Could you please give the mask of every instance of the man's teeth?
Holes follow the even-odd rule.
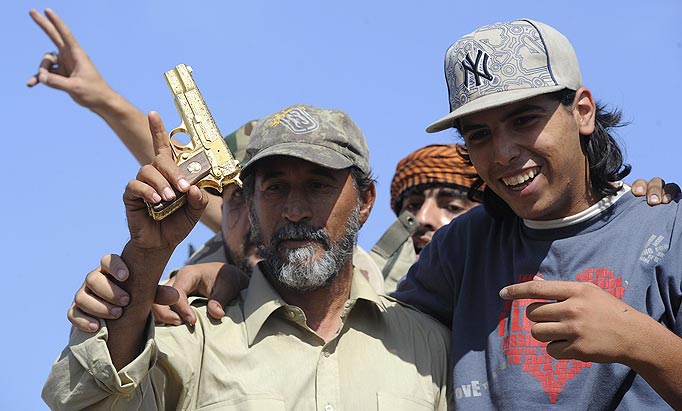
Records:
[[[534,168],[515,176],[508,177],[502,178],[505,185],[509,186],[513,186],[522,184],[534,178],[538,173],[537,168]]]

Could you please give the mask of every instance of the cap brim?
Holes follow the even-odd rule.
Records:
[[[240,175],[245,176],[253,171],[253,165],[258,161],[270,156],[286,156],[298,158],[327,168],[336,169],[344,169],[355,165],[350,159],[335,151],[327,147],[319,145],[300,142],[290,142],[278,144],[261,151],[248,161],[243,167]]]
[[[470,114],[472,114],[489,109],[524,100],[536,96],[561,90],[567,88],[565,85],[556,85],[558,86],[519,89],[500,92],[483,96],[467,103],[461,107],[453,111],[444,117],[431,124],[426,128],[426,132],[431,133],[438,132],[453,127],[454,120]]]

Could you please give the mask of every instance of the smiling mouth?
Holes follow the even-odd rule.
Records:
[[[500,178],[506,187],[514,191],[518,191],[522,190],[530,184],[539,173],[540,167],[538,166],[524,171],[514,176]]]

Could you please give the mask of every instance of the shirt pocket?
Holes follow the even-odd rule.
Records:
[[[380,411],[391,410],[395,411],[424,410],[434,410],[435,406],[433,402],[430,402],[424,399],[407,396],[381,392],[377,393],[377,409]]]
[[[198,408],[197,411],[271,411],[285,411],[285,404],[282,399],[265,395],[259,395],[257,396],[250,396],[238,399],[215,403]]]

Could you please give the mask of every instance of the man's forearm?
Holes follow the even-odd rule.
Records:
[[[140,249],[128,243],[122,252],[121,257],[129,268],[129,278],[118,286],[125,289],[130,296],[130,302],[119,319],[106,321],[109,334],[107,343],[113,364],[118,371],[138,356],[144,346],[145,340],[145,329],[154,299],[158,282],[172,253],[173,249]]]
[[[631,328],[637,332],[637,337],[634,341],[634,348],[630,351],[631,357],[626,361],[629,366],[644,378],[655,391],[675,409],[682,409],[682,338],[651,318],[643,314],[643,318],[636,324],[631,324]]]
[[[153,146],[149,132],[149,127],[146,115],[130,103],[121,95],[110,88],[107,90],[108,97],[102,100],[104,104],[89,108],[94,112],[103,118],[141,165],[148,164],[151,162],[154,156]]]

